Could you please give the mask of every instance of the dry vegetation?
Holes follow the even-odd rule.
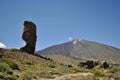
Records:
[[[39,80],[43,79],[63,80],[120,80],[120,67],[113,67],[106,69],[96,68],[89,70],[89,69],[73,67],[69,66],[62,65],[53,61],[43,59],[43,58],[28,54],[15,49],[0,49],[0,80]],[[89,75],[85,75],[89,73],[91,74]]]

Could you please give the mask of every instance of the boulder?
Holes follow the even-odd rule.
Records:
[[[95,64],[93,60],[86,60],[88,61],[80,62],[78,66],[80,67],[84,67],[88,69],[90,69],[94,68]]]
[[[91,69],[95,67],[100,67],[105,69],[109,67],[109,64],[105,61],[101,62],[101,61],[90,60],[86,60],[88,61],[80,62],[78,65],[78,67],[84,67],[88,69]]]
[[[105,61],[104,60],[101,64],[101,67],[105,69],[111,66]]]
[[[23,51],[24,51],[31,54],[34,54],[36,43],[37,39],[36,30],[36,25],[32,22],[28,21],[24,21],[24,27],[23,31],[22,38],[26,43],[27,44],[23,47],[19,49]]]

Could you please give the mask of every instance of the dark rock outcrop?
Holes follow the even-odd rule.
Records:
[[[110,67],[108,63],[105,61],[103,61],[101,67],[105,69],[109,67]]]
[[[26,43],[27,44],[23,47],[19,49],[26,52],[27,52],[31,54],[34,54],[36,43],[37,38],[36,31],[36,25],[32,22],[28,21],[24,21],[24,28],[22,36],[22,38]]]
[[[84,67],[88,69],[91,69],[95,67],[99,67],[98,66],[105,69],[109,67],[109,64],[105,61],[102,62],[98,61],[90,60],[86,60],[88,61],[80,62],[78,65],[78,67]]]
[[[80,62],[78,66],[83,67],[90,69],[92,69],[95,65],[93,61],[91,60],[87,60],[89,61],[81,62]]]

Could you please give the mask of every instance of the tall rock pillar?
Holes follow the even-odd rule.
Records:
[[[26,52],[27,52],[31,54],[34,54],[36,43],[37,39],[36,30],[36,25],[32,22],[28,21],[24,21],[24,27],[23,31],[22,38],[26,43],[27,44],[23,47],[19,49]]]

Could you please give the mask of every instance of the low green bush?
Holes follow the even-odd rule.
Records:
[[[51,64],[47,65],[51,68],[55,68],[55,65]]]
[[[114,73],[118,71],[120,71],[120,69],[115,67],[111,68],[109,71],[110,73]]]
[[[11,69],[8,64],[4,63],[0,63],[0,72],[5,72],[11,70]]]
[[[33,62],[29,61],[25,61],[27,65],[33,65]]]
[[[80,72],[83,71],[79,68],[74,68],[72,69],[76,72]]]
[[[100,77],[101,77],[105,76],[105,72],[103,70],[99,69],[94,69],[94,72],[93,72],[95,76]]]
[[[5,63],[3,64],[10,65],[8,66],[14,70],[20,70],[17,64],[14,62],[8,59],[1,59],[0,62]]]

